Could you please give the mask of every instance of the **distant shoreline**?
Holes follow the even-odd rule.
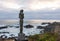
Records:
[[[35,20],[24,20],[24,23],[39,23],[48,22],[52,23],[53,22],[60,22],[60,20],[39,20],[35,19],[37,20],[33,19]],[[19,23],[19,20],[14,19],[10,19],[8,20],[0,20],[0,24],[12,24]]]

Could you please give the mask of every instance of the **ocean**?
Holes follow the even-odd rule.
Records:
[[[38,34],[42,34],[40,32],[41,30],[43,34],[44,33],[43,30],[45,29],[37,29],[37,26],[40,26],[38,25],[43,26],[47,26],[45,25],[41,25],[41,23],[46,22],[50,22],[51,23],[56,22],[60,22],[60,20],[24,20],[24,25],[23,23],[24,26],[30,24],[34,26],[33,28],[24,28],[23,26],[23,33],[27,36]],[[17,37],[20,29],[21,28],[17,28],[14,26],[19,26],[19,20],[0,20],[0,27],[6,25],[11,25],[7,27],[9,28],[1,29],[0,32],[9,32],[9,34],[5,33],[0,34],[0,36],[3,35],[7,35],[5,36],[10,37],[14,36],[15,37],[16,35]],[[11,26],[13,27],[10,27]],[[12,35],[13,36],[11,36],[11,35]]]

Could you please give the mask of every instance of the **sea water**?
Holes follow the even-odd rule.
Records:
[[[0,32],[9,32],[9,35],[8,33],[4,33],[0,34],[0,37],[2,35],[6,35],[8,37],[16,36],[17,37],[20,30],[20,28],[16,28],[15,26],[19,26],[19,19],[18,21],[16,20],[7,20],[3,21],[0,21],[1,23],[0,27],[1,26],[3,22],[3,25],[11,25],[7,27],[9,28],[1,29]],[[27,28],[23,27],[23,33],[27,36],[38,34],[42,34],[39,32],[45,30],[43,29],[37,29],[37,26],[47,26],[45,25],[41,25],[42,21],[40,20],[31,20],[27,21],[24,21],[23,26],[24,24],[24,26],[29,24],[35,26],[32,28]],[[42,33],[44,33],[43,31]],[[48,20],[48,22],[49,22],[49,21]],[[11,26],[13,27],[10,27]]]

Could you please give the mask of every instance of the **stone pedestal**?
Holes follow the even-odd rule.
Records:
[[[25,39],[25,34],[21,33],[19,33],[18,36],[18,41],[24,41]]]

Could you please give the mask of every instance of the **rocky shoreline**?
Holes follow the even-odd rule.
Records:
[[[53,22],[53,23],[42,23],[42,25],[36,26],[36,29],[40,30],[39,29],[44,29],[44,30],[40,31],[41,34],[46,33],[46,32],[51,32],[51,33],[59,33],[60,29],[59,27],[60,27],[60,23],[59,22]],[[1,30],[7,29],[8,28],[11,29],[11,28],[19,29],[19,26],[17,25],[14,26],[12,25],[12,26],[8,25],[7,26],[0,26],[0,28],[2,28]],[[28,29],[31,29],[34,28],[34,25],[29,24],[24,26],[25,29],[29,28]],[[8,37],[2,34],[2,33],[9,33],[9,32],[0,32],[0,34],[2,34],[0,37],[0,38],[7,38]],[[15,36],[14,34],[10,34],[10,37],[9,38],[14,38],[14,37],[17,38],[17,36]],[[31,33],[34,33],[35,31],[32,32]],[[8,35],[8,34],[7,34]],[[2,37],[1,37],[2,36]]]

